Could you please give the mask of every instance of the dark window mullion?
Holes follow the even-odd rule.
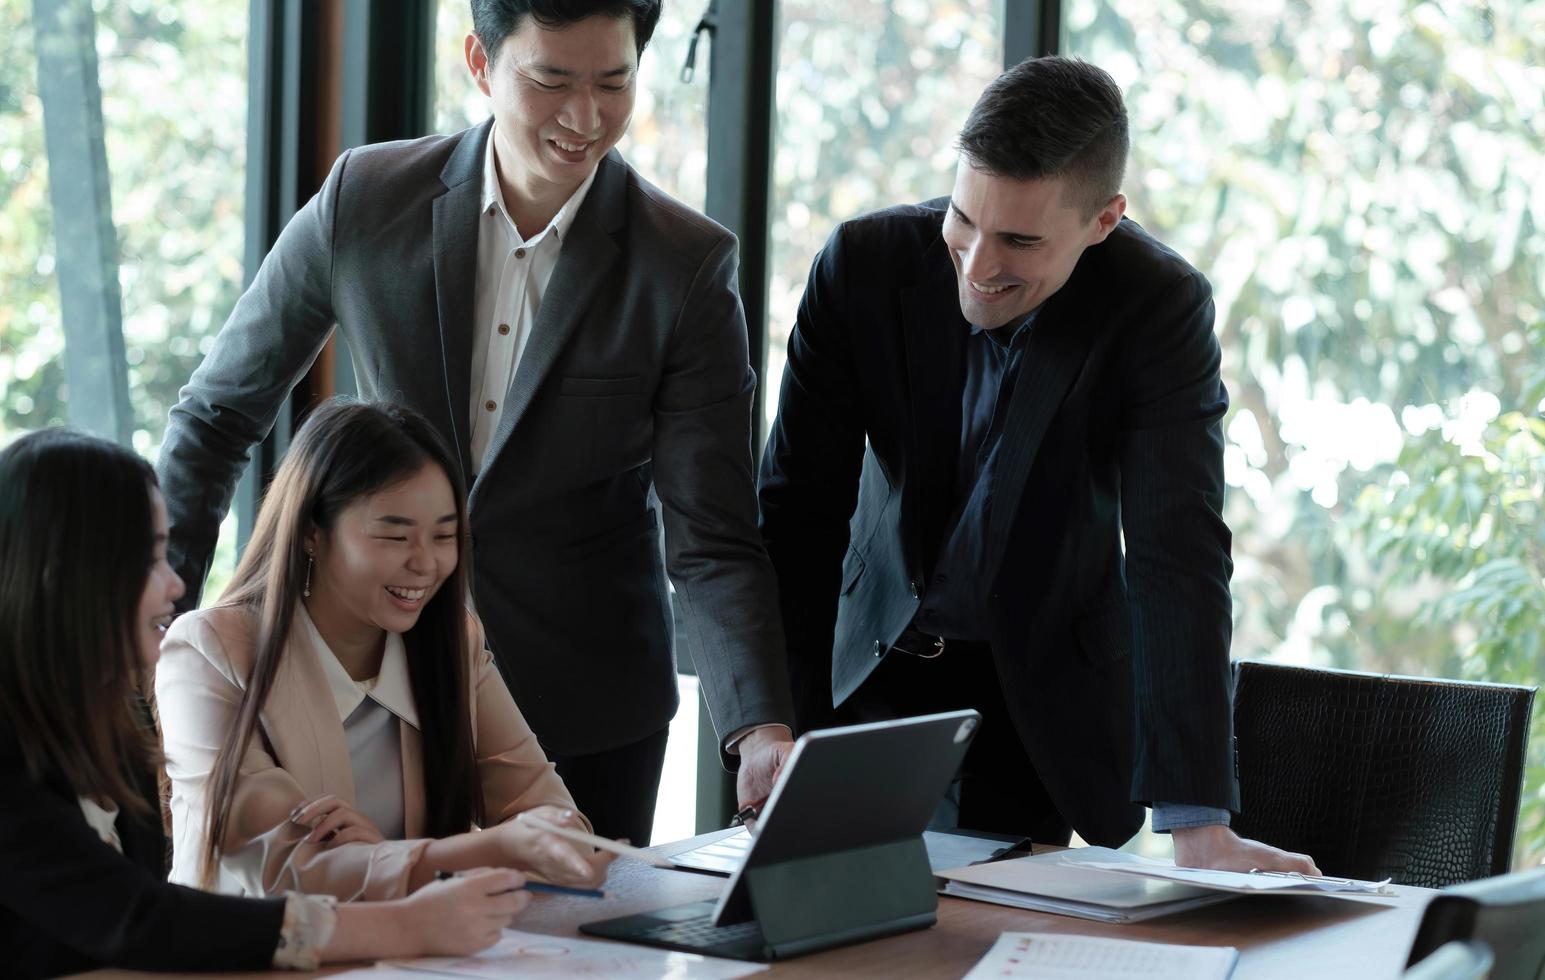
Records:
[[[1028,57],[1059,54],[1060,47],[1062,14],[1062,0],[1003,0],[1004,50],[1004,67],[1013,66]]]

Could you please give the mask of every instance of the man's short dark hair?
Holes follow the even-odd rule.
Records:
[[[1066,182],[1066,203],[1078,210],[1087,221],[1120,191],[1129,145],[1128,120],[1121,91],[1109,74],[1091,64],[1064,57],[1051,56],[1024,60],[1001,74],[979,97],[956,144],[980,172],[1016,180],[1063,178]]]
[[[543,28],[552,29],[562,28],[596,15],[632,18],[638,55],[641,56],[653,33],[661,15],[663,0],[471,0],[473,29],[490,61],[494,60],[500,47],[506,38],[517,30],[525,17],[530,16]]]

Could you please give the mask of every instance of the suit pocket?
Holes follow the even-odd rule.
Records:
[[[1074,628],[1079,642],[1087,657],[1094,663],[1108,662],[1113,663],[1127,659],[1131,652],[1131,631],[1130,610],[1125,602],[1111,604],[1079,617],[1074,621]]]
[[[642,392],[644,386],[642,376],[634,376],[610,378],[562,377],[559,390],[560,395],[576,397],[613,397],[635,395]]]
[[[865,563],[861,554],[856,549],[850,549],[844,561],[842,580],[841,595],[845,596],[852,592],[865,569]]]

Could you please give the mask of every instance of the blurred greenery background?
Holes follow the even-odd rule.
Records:
[[[1390,672],[1537,684],[1545,661],[1545,415],[1545,4],[1526,0],[1066,0],[1062,50],[1104,66],[1125,89],[1134,127],[1128,213],[1199,266],[1213,280],[1231,409],[1227,422],[1228,519],[1235,533],[1235,656]],[[244,0],[97,0],[98,51],[136,448],[153,457],[171,404],[241,290],[248,8]],[[785,0],[781,12],[768,367],[773,392],[808,265],[835,222],[864,210],[948,193],[954,164],[953,137],[978,91],[1001,68],[1001,3],[993,0]],[[45,152],[28,0],[0,0],[0,438],[69,419]],[[677,76],[704,0],[671,0],[643,68],[637,117],[622,152],[667,191],[701,207],[705,173],[706,50],[691,84]],[[485,110],[460,64],[465,0],[441,0],[437,46],[437,126],[448,131],[481,120]],[[1531,866],[1545,857],[1545,732],[1536,709],[1516,863]],[[231,534],[226,534],[216,575],[229,574]]]

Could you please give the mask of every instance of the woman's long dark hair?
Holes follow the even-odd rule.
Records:
[[[122,811],[144,816],[153,812],[137,786],[159,760],[155,740],[135,705],[146,684],[137,635],[139,606],[154,557],[152,488],[156,485],[154,471],[141,457],[108,441],[57,427],[22,436],[0,453],[0,722],[12,731],[30,776],[35,780],[62,779],[76,795],[116,803]]]
[[[465,831],[483,819],[483,804],[476,768],[471,721],[468,635],[465,602],[468,593],[468,530],[465,483],[458,463],[434,429],[419,414],[400,406],[337,399],[315,408],[297,433],[264,499],[250,541],[220,604],[245,607],[255,615],[258,626],[255,658],[233,727],[228,731],[213,768],[203,868],[204,883],[211,883],[228,829],[241,760],[253,738],[286,647],[308,567],[305,537],[311,527],[332,530],[341,511],[357,500],[397,485],[427,465],[439,466],[451,484],[456,502],[459,537],[457,565],[403,637],[422,739],[427,831],[436,838]]]

